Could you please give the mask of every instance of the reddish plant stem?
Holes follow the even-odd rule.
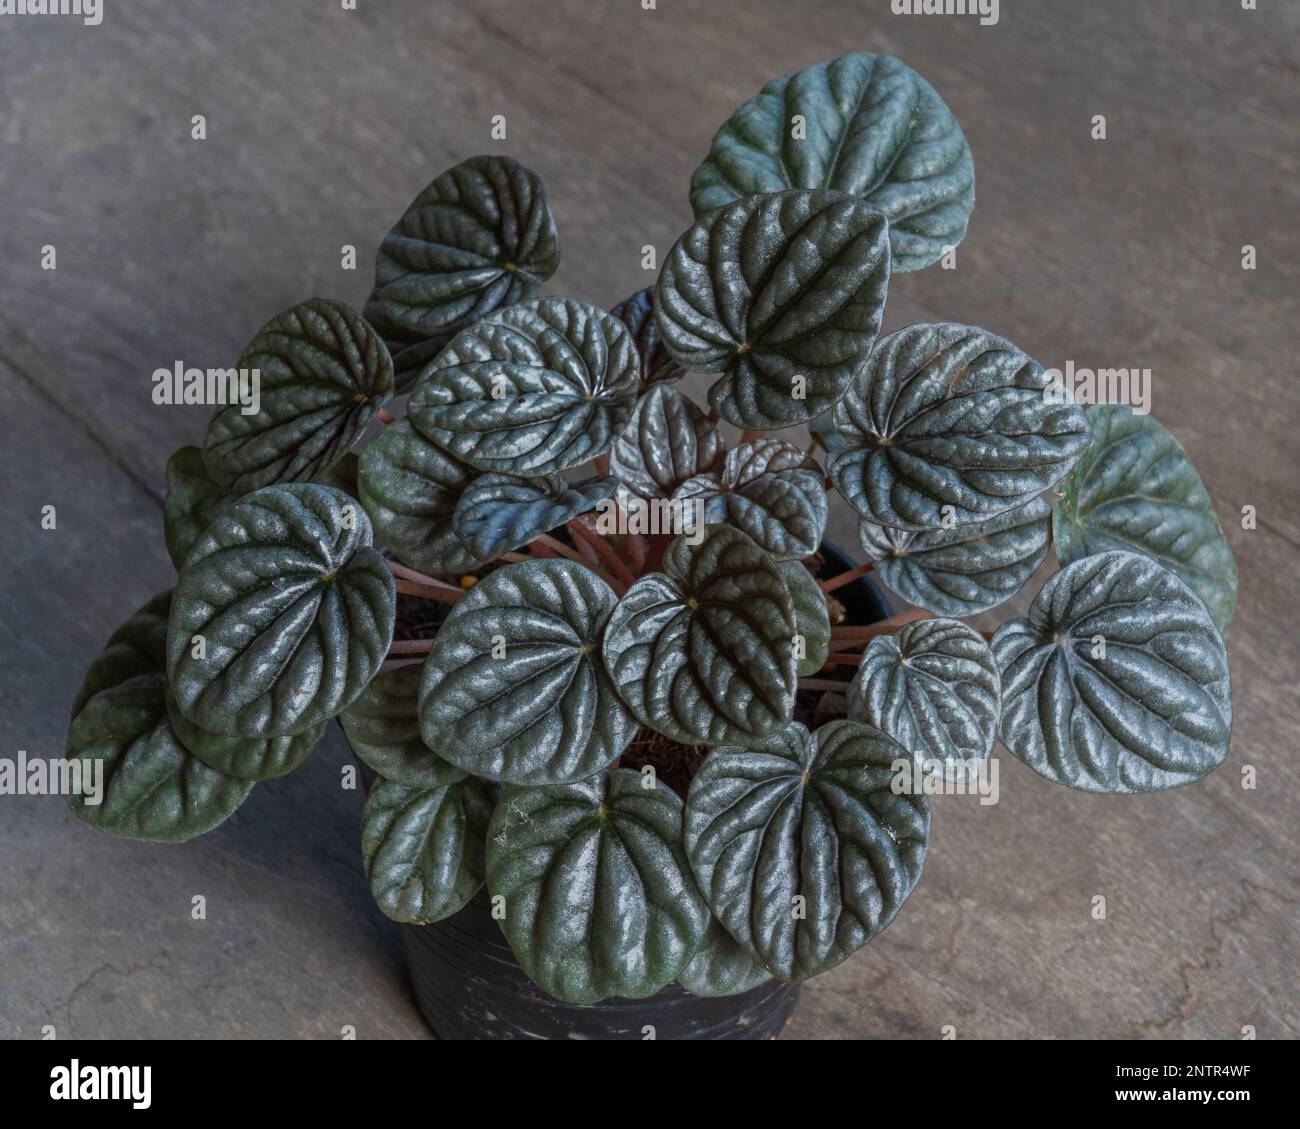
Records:
[[[386,426],[396,422],[396,418],[385,409],[381,408],[377,413],[377,418]]]
[[[832,653],[827,656],[827,662],[839,665],[856,666],[861,664],[863,660],[863,655],[855,653]]]
[[[631,561],[631,569],[635,577],[644,574],[648,550],[648,542],[641,534],[629,531],[625,536]],[[623,505],[623,492],[621,488],[615,495],[616,503],[619,507],[625,529],[629,527],[627,512]]]
[[[746,429],[741,432],[740,443],[744,444],[756,441],[765,435],[765,431],[758,429]]]
[[[540,544],[536,540],[527,546],[528,551],[533,557],[543,559],[554,559],[559,555],[544,545]]]
[[[607,476],[610,472],[610,455],[607,451],[606,453],[596,457],[594,461],[595,468],[598,474]]]
[[[463,589],[422,573],[391,560],[386,563],[397,580],[397,589],[399,593],[431,599],[444,603],[453,604],[465,595]]]
[[[557,555],[584,564],[588,563],[579,551],[559,541],[547,534],[540,534],[531,544],[535,546],[541,546],[548,550],[551,555]]]
[[[625,589],[635,583],[636,576],[618,554],[610,543],[580,518],[575,518],[568,523],[570,530],[595,551],[605,565],[621,582]]]
[[[532,559],[527,553],[517,552],[509,552],[501,555],[501,559],[509,563],[516,563],[526,561]]]
[[[389,657],[417,655],[427,653],[433,645],[434,639],[419,639],[393,642],[388,653]]]
[[[873,571],[875,566],[873,561],[867,563],[820,582],[819,586],[823,593],[829,593]]]

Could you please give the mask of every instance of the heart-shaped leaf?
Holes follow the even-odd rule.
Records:
[[[466,777],[452,782],[417,789],[381,778],[371,787],[364,809],[362,827],[362,852],[371,892],[382,913],[395,921],[419,923],[438,921],[459,911],[478,891],[485,881],[484,844],[493,806],[489,784]]]
[[[864,521],[859,524],[862,545],[876,565],[876,575],[889,589],[911,603],[942,616],[970,616],[1001,604],[1015,595],[1043,561],[1049,545],[1051,507],[1039,497],[1024,506],[983,522],[918,533],[886,528]]]
[[[979,762],[989,755],[998,732],[1001,686],[998,668],[988,644],[979,632],[956,620],[937,618],[908,623],[896,634],[873,639],[848,693],[849,717],[885,732],[915,756],[918,765],[928,770],[942,762],[942,777],[949,781],[968,782],[979,772]]]
[[[359,498],[374,523],[375,533],[401,561],[422,572],[438,574],[460,573],[473,570],[481,563],[453,531],[453,516],[461,494],[474,478],[474,473],[416,431],[407,420],[399,420],[367,443],[361,454],[359,470]]]
[[[992,640],[1003,683],[1000,741],[1016,756],[1045,777],[1086,791],[1120,793],[1156,791],[1199,779],[1221,763],[1228,753],[1231,724],[1230,676],[1224,643],[1204,603],[1171,571],[1142,555],[1114,550],[1074,562],[1051,577],[1033,601],[1028,617],[1005,622]]]
[[[739,200],[701,218],[671,249],[656,287],[656,315],[664,343],[679,364],[691,371],[724,374],[709,392],[710,404],[725,420],[745,429],[779,429],[811,420],[835,404],[844,393],[879,333],[890,273],[888,226],[882,214],[858,199],[836,192],[794,190]]]
[[[722,474],[697,476],[682,485],[675,495],[678,499],[695,497],[703,500],[705,520],[711,524],[725,522],[741,530],[779,561],[801,559],[817,552],[828,520],[828,502],[822,473],[801,449],[777,439],[768,438],[742,445],[728,452]]]
[[[673,792],[650,776],[622,768],[566,787],[506,788],[493,815],[487,842],[488,887],[494,897],[504,899],[501,927],[524,972],[550,994],[569,1003],[591,1004],[610,997],[639,999],[652,995],[677,977],[699,946],[710,918],[682,851],[682,803]]]
[[[797,721],[757,749],[715,748],[693,780],[687,802],[685,830],[686,850],[699,886],[715,915],[738,942],[757,953],[767,968],[783,980],[797,983],[838,964],[888,926],[919,879],[928,843],[930,808],[925,794],[894,794],[895,762],[911,762],[909,753],[884,733],[850,721],[832,721],[811,734]]]
[[[614,443],[611,453],[611,471],[629,487],[646,498],[670,498],[679,486],[694,476],[722,470],[725,452],[723,441],[717,428],[699,407],[675,389],[663,384],[654,384],[639,398],[629,426]]]
[[[439,757],[424,744],[420,734],[418,695],[423,672],[421,666],[413,664],[386,671],[377,676],[339,718],[350,747],[355,755],[382,778],[412,789],[427,790],[455,783],[466,775],[462,770]]]
[[[104,649],[89,667],[70,712],[74,718],[89,700],[100,691],[124,682],[138,675],[149,673],[165,664],[167,624],[173,593],[169,590],[153,597],[112,633]]]
[[[678,977],[679,982],[693,995],[712,998],[734,996],[750,990],[770,980],[773,976],[757,959],[755,955],[735,940],[715,918],[711,919],[703,940],[691,961]]]
[[[596,307],[571,299],[548,298],[514,307],[485,319],[459,335],[423,373],[407,411],[418,430],[456,456],[480,470],[525,475],[552,473],[583,464],[605,452],[627,425],[635,404],[639,367],[635,343],[622,323]]]
[[[452,519],[455,536],[482,562],[489,562],[534,540],[539,536],[594,508],[613,494],[619,483],[615,477],[601,476],[572,484],[556,476],[542,476],[527,482],[501,473],[479,476],[462,494]]]
[[[835,427],[849,442],[829,458],[828,469],[839,491],[859,513],[873,523],[905,530],[923,531],[979,522],[1024,506],[1067,474],[1088,443],[1089,428],[1082,409],[1051,394],[1052,381],[1045,370],[1010,342],[979,328],[943,323],[914,325],[882,339],[834,414]]]
[[[313,298],[289,309],[264,326],[237,361],[238,370],[260,373],[258,411],[247,415],[243,404],[232,403],[215,413],[204,440],[203,457],[209,473],[230,495],[238,496],[271,484],[311,480],[326,471],[352,448],[373,416],[394,393],[392,363],[384,343],[362,317],[341,302]]]
[[[163,505],[165,541],[168,553],[178,571],[192,547],[229,499],[223,490],[209,475],[200,448],[186,445],[173,453],[166,466],[166,492]]]
[[[643,289],[609,311],[625,325],[633,336],[641,362],[640,377],[640,388],[643,392],[656,383],[681,379],[685,374],[663,345],[654,313],[654,286]]]
[[[391,642],[395,613],[395,584],[385,562],[371,546],[371,524],[363,509],[344,493],[318,484],[287,484],[263,489],[229,506],[196,543],[181,572],[172,605],[167,641],[167,669],[176,705],[189,720],[212,734],[264,738],[299,735],[338,714],[360,694],[383,663]]]
[[[448,341],[457,332],[499,308],[535,297],[541,283],[557,270],[560,256],[555,226],[540,178],[507,156],[477,156],[446,171],[419,194],[384,240],[377,255],[375,288],[366,312],[411,336]]]
[[[68,803],[79,818],[107,834],[152,841],[183,842],[211,829],[226,819],[246,798],[253,784],[221,774],[191,754],[174,734],[167,715],[163,643],[169,592],[151,600],[111,636],[105,651],[93,662],[75,702],[65,753],[66,760],[79,762],[80,790],[68,795]]]
[[[797,675],[792,643],[797,630],[791,593],[776,562],[744,534],[726,525],[711,528],[697,546],[678,536],[665,554],[663,573],[651,573],[639,579],[619,602],[605,634],[604,661],[623,699],[642,723],[682,744],[755,743],[784,727],[792,715]]]
[[[478,777],[521,784],[566,783],[591,776],[616,760],[635,734],[638,725],[621,702],[600,661],[600,640],[617,599],[612,589],[591,570],[570,560],[540,558],[495,569],[456,603],[435,640],[425,664],[419,706],[423,742],[441,756]]]
[[[1173,570],[1207,605],[1220,631],[1226,630],[1235,609],[1238,571],[1210,498],[1186,452],[1171,433],[1150,416],[1137,415],[1126,405],[1098,405],[1086,412],[1093,431],[1089,447],[1062,486],[1063,494],[1053,508],[1052,529],[1057,556],[1064,564],[1111,549],[1137,551]]]
[[[181,713],[169,691],[166,696],[167,713],[174,734],[184,747],[211,768],[240,780],[259,781],[283,776],[300,766],[310,755],[324,735],[328,722],[324,721],[300,734],[286,737],[240,737],[209,733],[193,723]]]
[[[797,560],[780,562],[779,568],[789,588],[794,610],[796,634],[803,639],[803,658],[797,661],[797,675],[809,676],[818,672],[826,662],[830,647],[830,625],[827,601],[815,577],[803,563]]]
[[[708,159],[694,172],[690,198],[697,218],[737,198],[789,188],[831,188],[861,196],[888,216],[895,270],[918,270],[934,262],[963,239],[974,203],[974,160],[959,125],[937,93],[922,77],[894,57],[854,53],[775,80],[737,110],[715,135]]]

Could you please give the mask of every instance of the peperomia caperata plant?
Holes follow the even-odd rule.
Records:
[[[1008,340],[979,327],[919,324],[879,337],[891,274],[930,266],[963,238],[974,201],[973,159],[940,95],[897,59],[856,53],[772,82],[724,123],[690,185],[695,221],[667,255],[657,283],[611,310],[538,292],[560,265],[557,232],[539,177],[505,156],[474,157],[436,178],[384,238],[364,317],[337,300],[309,299],[259,330],[238,365],[262,373],[260,411],[218,410],[200,447],[181,448],[167,463],[165,542],[180,577],[114,634],[75,699],[67,756],[103,760],[108,789],[99,806],[73,796],[76,814],[106,833],[181,842],[220,824],[259,782],[301,765],[334,717],[373,774],[360,833],[367,876],[379,907],[398,922],[432,922],[460,911],[486,883],[519,964],[543,989],[568,1002],[649,996],[675,980],[699,995],[737,994],[773,976],[796,983],[836,965],[888,926],[918,881],[927,849],[933,781],[976,774],[997,741],[1047,779],[1089,791],[1131,794],[1200,779],[1227,756],[1231,713],[1224,637],[1235,599],[1236,569],[1205,489],[1179,443],[1152,418],[1055,395],[1051,373]],[[832,486],[859,515],[867,565],[831,576],[820,553]],[[872,568],[885,587],[920,609],[876,624],[850,624],[833,592]],[[1053,548],[1062,565],[1029,606],[989,638],[961,621],[1013,598]],[[676,387],[687,371],[711,377],[707,410]],[[812,447],[769,433],[809,424]],[[900,766],[916,765],[916,785],[899,788]],[[403,419],[384,406],[409,391]]]

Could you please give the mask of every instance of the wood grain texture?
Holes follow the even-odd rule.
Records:
[[[1295,374],[1300,274],[1300,5],[1264,0],[1253,13],[1227,0],[1007,0],[994,28],[967,17],[894,17],[887,0],[663,0],[649,13],[633,0],[361,1],[355,13],[330,0],[137,0],[108,6],[98,29],[60,18],[6,17],[0,27],[0,402],[5,568],[0,584],[2,756],[60,754],[68,707],[85,665],[128,612],[172,580],[161,538],[162,466],[173,448],[202,438],[207,409],[152,406],[150,373],[176,363],[225,368],[268,316],[312,294],[363,302],[374,247],[404,206],[437,172],[473,153],[509,152],[544,177],[558,222],[564,261],[545,291],[611,305],[653,279],[639,265],[646,243],[664,253],[689,222],[688,182],[717,125],[768,78],[853,49],[897,54],[931,80],[960,120],[976,157],[978,203],[956,267],[896,277],[885,329],[924,319],[968,321],[1007,335],[1047,365],[1151,367],[1155,413],[1188,448],[1211,492],[1241,569],[1241,600],[1229,637],[1236,721],[1230,761],[1205,783],[1156,796],[1111,798],[1069,793],[1002,756],[999,804],[936,798],[932,850],[918,890],[887,934],[806,989],[789,1037],[976,1037],[1237,1036],[1249,1024],[1264,1038],[1300,1035],[1298,968],[1300,616],[1300,383]],[[0,796],[0,1036],[190,1036],[411,1036],[426,1032],[409,999],[396,936],[370,902],[359,859],[360,795],[339,788],[343,744],[335,734],[305,769],[259,787],[231,824],[189,847],[153,847],[95,837],[56,800]],[[851,517],[837,504],[831,534],[857,550]],[[190,140],[191,115],[207,115],[208,141]],[[1090,140],[1091,115],[1107,115],[1108,140]],[[357,246],[359,270],[340,270],[342,245]],[[58,270],[40,270],[42,245],[57,246]],[[44,504],[58,506],[58,529],[40,530]],[[1245,243],[1258,247],[1258,270],[1240,269]],[[507,116],[507,141],[488,137],[496,113]],[[207,921],[190,919],[193,895],[207,897]],[[1244,505],[1258,508],[1258,529],[1240,528]],[[1107,921],[1089,917],[1096,895],[1107,898]],[[1258,770],[1258,788],[1241,788],[1244,766]]]

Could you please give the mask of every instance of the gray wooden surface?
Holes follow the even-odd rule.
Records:
[[[689,221],[686,186],[718,123],[769,77],[854,49],[896,53],[932,80],[962,122],[976,157],[979,203],[956,269],[897,277],[886,324],[932,319],[970,321],[1006,334],[1047,364],[1152,367],[1156,414],[1187,445],[1212,493],[1241,568],[1241,604],[1230,634],[1236,720],[1230,761],[1204,784],[1142,799],[1074,795],[1002,757],[999,804],[938,798],[931,853],[919,889],[887,935],[808,987],[789,1037],[912,1037],[1086,1036],[1293,1037],[1297,1034],[1297,737],[1300,721],[1297,285],[1300,281],[1300,3],[1262,0],[1252,13],[1232,0],[1004,0],[998,26],[982,28],[969,17],[894,17],[887,0],[662,1],[649,13],[635,0],[361,0],[356,13],[331,0],[108,0],[102,27],[49,17],[0,17],[0,388],[3,569],[0,573],[0,755],[57,755],[81,671],[114,626],[172,577],[159,532],[163,461],[175,446],[201,438],[207,409],[151,405],[149,373],[175,362],[224,368],[265,318],[310,294],[362,301],[373,247],[410,198],[438,171],[473,153],[508,151],[544,176],[559,224],[565,261],[550,289],[608,305],[651,280],[639,267],[643,243],[665,250]],[[286,780],[261,785],[230,825],[184,848],[103,839],[78,823],[57,798],[0,797],[0,1036],[37,1038],[48,1023],[62,1036],[307,1036],[420,1036],[393,930],[371,906],[358,860],[359,795],[339,789],[342,743],[333,735],[313,761]],[[362,269],[340,271],[341,245],[357,246]],[[490,140],[489,118],[506,114],[508,141]],[[208,140],[190,140],[191,115],[207,115]],[[1107,115],[1108,140],[1089,138],[1091,115]],[[1245,243],[1258,246],[1258,270],[1240,269]],[[57,271],[39,269],[44,244],[57,246]],[[193,895],[207,897],[207,920],[190,920]],[[45,504],[57,506],[57,530],[39,528]],[[841,509],[833,529],[851,544],[852,524]],[[1244,505],[1257,507],[1258,528],[1240,528]],[[1096,895],[1107,899],[1107,920],[1090,917]],[[1256,767],[1258,788],[1242,789],[1245,765]]]

